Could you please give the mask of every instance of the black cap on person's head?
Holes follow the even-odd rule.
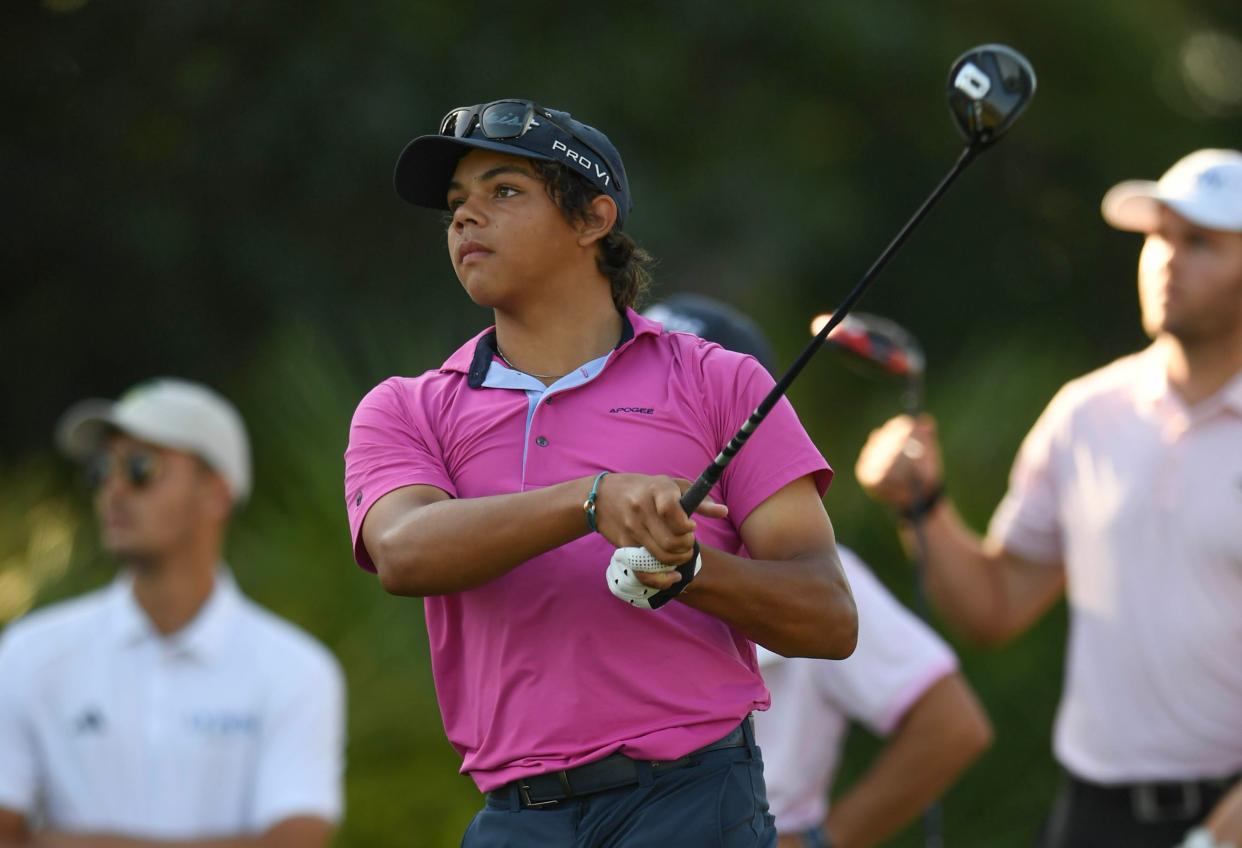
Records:
[[[400,155],[394,172],[394,183],[398,195],[414,205],[443,210],[447,208],[446,196],[450,181],[460,159],[473,149],[489,150],[541,161],[558,162],[613,199],[618,209],[617,225],[622,225],[633,207],[628,182],[619,152],[604,133],[572,117],[568,112],[546,108],[526,99],[507,99],[453,110],[442,120],[440,133],[420,136],[409,142]]]
[[[676,294],[650,306],[642,313],[647,317],[662,324],[669,331],[692,333],[729,350],[753,356],[771,373],[775,366],[775,359],[770,345],[759,326],[748,316],[736,309],[714,298],[693,294]]]

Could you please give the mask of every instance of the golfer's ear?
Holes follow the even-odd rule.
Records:
[[[601,240],[614,228],[617,218],[617,207],[615,201],[607,195],[601,194],[592,199],[587,209],[585,217],[578,225],[578,242],[580,246],[588,246]]]

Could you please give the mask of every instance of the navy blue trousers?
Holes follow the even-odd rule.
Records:
[[[722,749],[697,755],[684,767],[653,772],[646,763],[640,763],[640,784],[570,799],[546,807],[522,808],[517,789],[489,794],[485,807],[474,818],[462,840],[462,848],[647,848],[651,846],[677,846],[681,848],[772,848],[776,843],[774,820],[768,811],[761,755],[747,727],[747,747]]]

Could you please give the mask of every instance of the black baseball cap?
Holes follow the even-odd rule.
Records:
[[[775,358],[771,346],[759,326],[747,315],[713,298],[692,294],[676,294],[643,310],[644,316],[660,323],[669,331],[689,332],[729,350],[753,356],[771,373],[775,365]]]
[[[618,226],[622,226],[632,207],[628,182],[619,152],[604,133],[575,119],[567,112],[543,107],[529,100],[514,98],[453,110],[442,120],[441,133],[421,136],[408,143],[398,158],[394,175],[395,190],[401,198],[414,205],[444,210],[449,182],[460,159],[472,149],[490,150],[536,160],[561,163],[614,200],[618,210]],[[483,120],[484,114],[500,116],[493,123]],[[513,133],[512,137],[497,138],[493,135]]]

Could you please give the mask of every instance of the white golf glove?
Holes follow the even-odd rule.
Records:
[[[646,609],[657,609],[678,595],[695,578],[702,566],[701,552],[696,541],[692,557],[680,566],[669,565],[656,560],[644,547],[623,547],[615,550],[606,573],[609,590],[618,598],[634,606]],[[658,590],[643,584],[636,576],[637,572],[655,573],[664,572],[678,570],[682,576],[681,580],[668,589]]]

